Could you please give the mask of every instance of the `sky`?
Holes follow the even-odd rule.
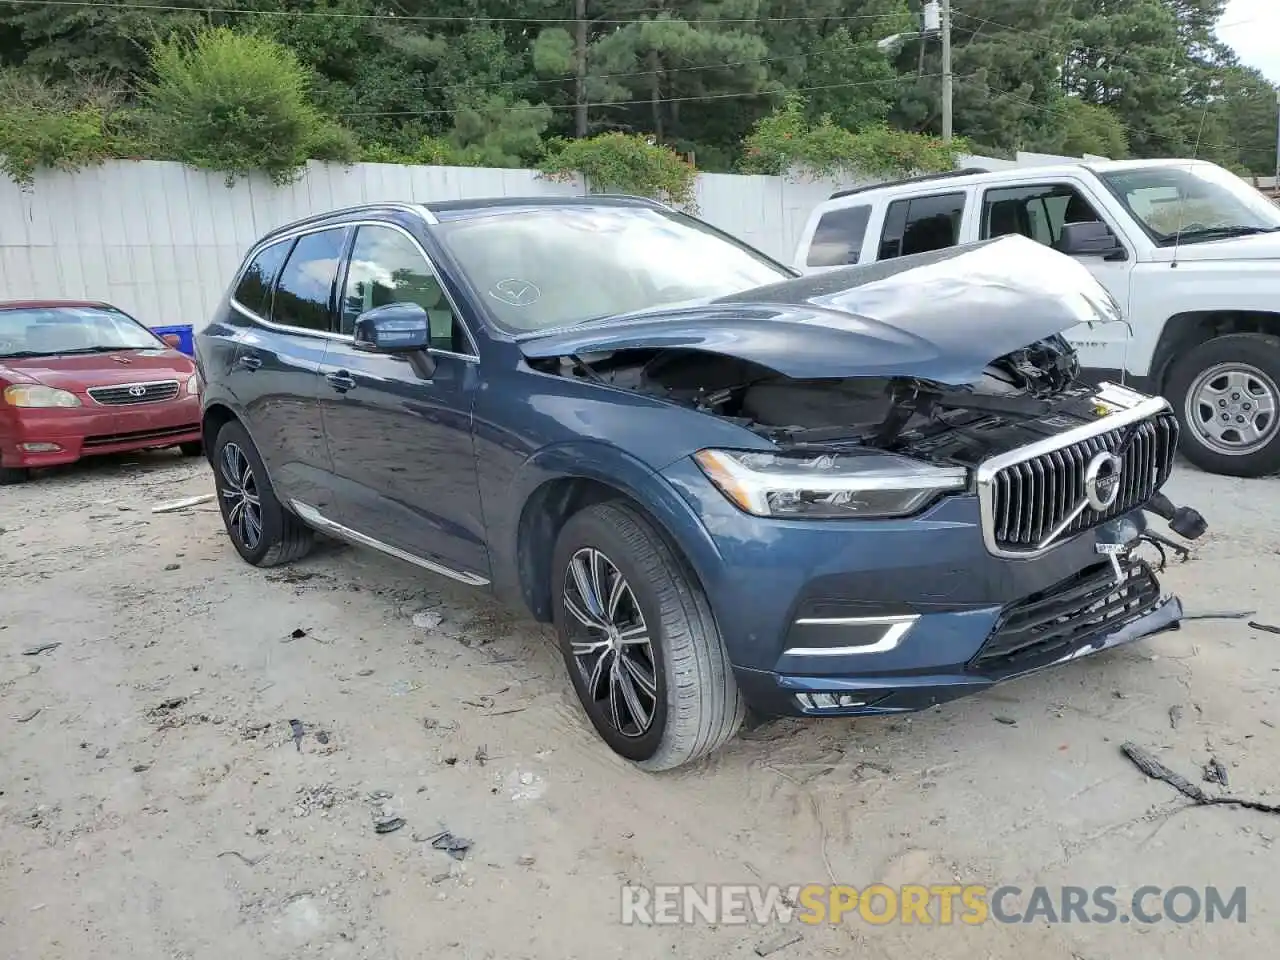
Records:
[[[1218,27],[1218,36],[1224,42],[1234,48],[1240,60],[1245,64],[1259,69],[1274,83],[1280,84],[1280,0],[1230,0]]]

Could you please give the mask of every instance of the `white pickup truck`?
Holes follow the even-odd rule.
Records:
[[[1091,162],[1014,168],[993,172],[968,170],[837,192],[810,215],[793,265],[806,274],[1019,233],[1081,260],[1115,298],[1128,322],[1066,331],[1090,379],[1116,379],[1169,400],[1181,422],[1183,455],[1206,471],[1237,476],[1259,476],[1280,472],[1280,208],[1230,172],[1200,160]]]

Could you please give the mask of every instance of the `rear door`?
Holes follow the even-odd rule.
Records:
[[[965,189],[907,197],[893,200],[887,206],[874,259],[879,261],[956,246],[961,242],[965,225],[968,193]]]
[[[229,383],[281,498],[297,497],[312,503],[323,498],[331,470],[318,407],[320,367],[328,337],[334,336],[336,281],[351,228],[343,226],[308,232],[265,249],[255,259],[236,289],[231,306],[251,321],[242,327]]]
[[[425,250],[407,230],[392,223],[360,223],[341,288],[339,337],[328,340],[321,370],[321,410],[336,483],[340,491],[331,520],[434,565],[441,572],[472,584],[486,582],[489,570],[471,428],[474,397],[480,383],[478,352],[453,302],[444,289]],[[367,353],[355,349],[351,337],[356,317],[365,310],[395,302],[414,302],[427,310],[435,369],[431,379],[421,379],[404,357]]]

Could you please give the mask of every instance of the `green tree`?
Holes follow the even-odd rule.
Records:
[[[156,45],[152,60],[155,80],[146,86],[143,96],[147,131],[153,150],[197,167],[225,172],[230,180],[260,170],[277,182],[288,182],[309,158],[351,160],[358,153],[354,138],[318,112],[308,97],[308,74],[292,53],[271,39],[220,28],[200,33],[192,43],[170,40]]]

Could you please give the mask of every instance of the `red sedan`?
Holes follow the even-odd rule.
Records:
[[[32,468],[71,463],[89,455],[176,446],[189,456],[201,453],[199,382],[193,361],[127,314],[105,303],[64,301],[0,302],[0,484],[21,482]]]

